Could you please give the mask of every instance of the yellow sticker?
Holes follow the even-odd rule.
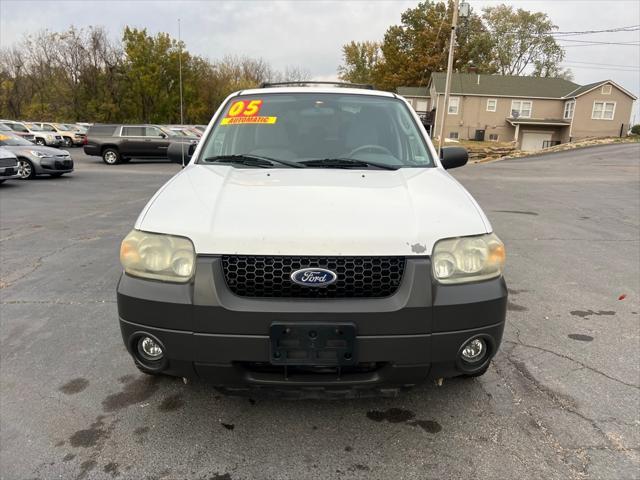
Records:
[[[249,116],[247,117],[226,117],[221,120],[221,125],[249,124],[275,124],[277,121],[277,117],[271,116]]]
[[[0,141],[2,141],[10,139],[10,137],[2,134],[0,134]]]

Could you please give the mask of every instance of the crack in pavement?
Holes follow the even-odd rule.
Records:
[[[494,365],[496,372],[503,382],[505,386],[509,391],[515,404],[520,406],[522,413],[528,416],[542,434],[548,445],[556,455],[559,461],[567,467],[571,473],[573,478],[584,478],[586,475],[586,468],[590,460],[579,457],[582,463],[582,470],[577,470],[575,465],[567,461],[569,455],[566,448],[562,445],[551,430],[545,426],[544,422],[535,414],[533,410],[525,405],[524,400],[518,393],[516,387],[509,381],[508,376],[500,364],[494,361]],[[504,355],[506,360],[518,373],[522,374],[512,363],[508,355]],[[532,380],[524,376],[527,381]]]
[[[548,349],[534,345],[522,343],[523,342],[516,342],[508,340],[504,340],[504,343],[507,343],[548,353],[570,361],[575,363],[579,365],[585,369],[593,372],[603,376],[611,380],[626,386],[637,389],[640,389],[640,386],[633,384],[612,376],[593,367],[587,365],[580,361],[566,355],[558,353]]]
[[[60,305],[84,305],[107,304],[113,304],[118,303],[114,300],[100,300],[79,302],[58,300],[47,301],[47,300],[40,301],[24,300],[14,300],[12,301],[6,301],[0,302],[0,305],[12,305],[31,304]]]
[[[54,228],[57,223],[62,226],[66,226],[71,222],[78,220],[82,220],[88,217],[103,216],[116,213],[121,213],[123,204],[124,205],[134,204],[148,201],[149,195],[129,200],[119,202],[118,207],[110,209],[100,209],[78,215],[74,217],[66,218],[62,221],[57,222],[53,222],[46,228],[50,229]],[[4,237],[0,238],[0,243],[3,242],[30,235],[36,233],[41,233],[41,229],[35,229],[35,231],[30,231],[22,233],[25,229],[32,228],[31,226],[18,229],[17,233]]]

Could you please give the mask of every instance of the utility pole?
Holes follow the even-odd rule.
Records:
[[[182,60],[181,62],[182,54],[181,31],[181,21],[178,17],[178,30],[179,52],[179,80],[180,114],[180,122],[181,126],[184,125],[183,106],[183,101],[182,78]],[[185,142],[181,142],[182,167],[184,168],[185,164],[184,143]]]
[[[444,144],[444,129],[448,111],[448,106],[451,83],[451,79],[455,46],[456,38],[456,33],[458,18],[459,0],[454,0],[453,5],[453,14],[451,31],[449,49],[446,80],[444,100],[444,104],[442,110],[441,121],[439,130],[438,151],[438,155],[441,155],[441,151]]]

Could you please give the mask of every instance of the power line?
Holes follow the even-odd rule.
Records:
[[[625,44],[638,43],[638,41],[636,40],[624,42],[616,42],[604,41],[586,40],[582,40],[570,39],[560,38],[562,39],[557,39],[557,40],[565,42],[584,43],[601,44]]]
[[[612,71],[616,71],[634,73],[640,71],[640,68],[632,69],[627,69],[615,67],[601,67],[593,66],[579,65],[575,65],[563,62],[562,64],[567,67],[573,69],[580,69],[597,70]]]
[[[557,44],[564,48],[577,47],[598,46],[609,45],[632,46],[636,46],[636,47],[640,46],[640,42],[630,42],[626,43],[620,42],[604,42],[600,43],[574,44],[570,45],[562,44]]]
[[[592,34],[601,33],[629,32],[637,31],[640,30],[640,25],[632,25],[630,26],[613,28],[609,29],[597,30],[573,31],[566,31],[564,32],[560,31],[550,33],[553,35],[562,35],[571,36]]]
[[[640,68],[640,65],[632,65],[616,64],[612,64],[596,62],[590,62],[578,61],[568,60],[563,62],[564,63],[570,63],[581,64],[598,66],[617,67],[623,67]]]

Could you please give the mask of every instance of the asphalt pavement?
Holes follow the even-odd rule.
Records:
[[[447,379],[440,388],[430,382],[396,398],[338,401],[288,401],[270,398],[235,398],[221,395],[205,382],[182,383],[178,378],[150,378],[138,373],[125,351],[118,328],[115,289],[120,270],[118,258],[119,242],[133,225],[146,200],[180,167],[162,162],[137,162],[111,167],[72,148],[77,171],[63,178],[5,182],[0,188],[0,479],[17,479],[445,479],[472,478],[511,479],[625,479],[640,478],[640,144],[607,146],[464,167],[451,172],[478,200],[507,247],[510,300],[504,342],[488,373],[479,379]]]

